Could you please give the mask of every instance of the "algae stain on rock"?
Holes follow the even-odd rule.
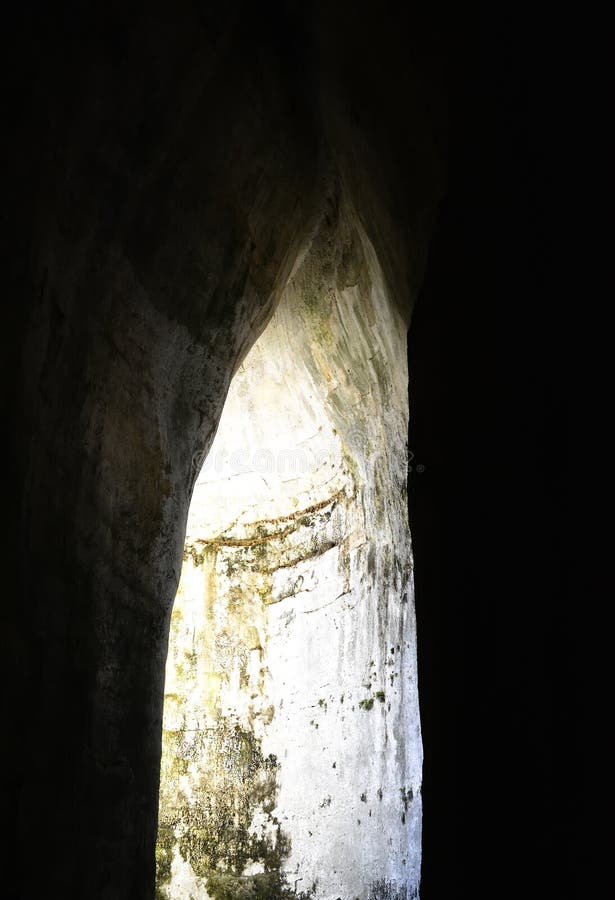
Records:
[[[262,665],[266,636],[266,610],[271,591],[272,575],[279,552],[270,546],[277,532],[257,522],[243,538],[209,541],[190,539],[186,545],[182,575],[172,615],[165,693],[157,854],[157,899],[168,900],[183,896],[214,900],[310,898],[314,890],[299,892],[288,884],[284,868],[291,851],[290,839],[275,816],[279,762],[274,754],[262,752],[262,732],[274,717],[275,709],[267,695],[267,669]]]

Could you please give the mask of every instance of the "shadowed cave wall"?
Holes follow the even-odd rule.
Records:
[[[556,326],[546,303],[544,217],[535,150],[545,124],[535,51],[518,22],[409,6],[402,12],[385,3],[378,15],[362,4],[230,4],[81,8],[67,3],[45,11],[13,10],[6,29],[3,259],[7,316],[2,358],[6,520],[15,523],[4,543],[2,804],[9,827],[4,840],[3,886],[8,897],[151,898],[153,894],[163,677],[169,615],[180,572],[185,523],[193,481],[212,439],[232,373],[269,319],[295,262],[308,246],[330,196],[347,197],[378,256],[385,281],[407,319],[421,289],[410,335],[411,449],[425,471],[410,475],[409,508],[414,541],[425,769],[422,897],[486,897],[531,896],[565,896],[572,883],[573,855],[565,852],[569,807],[555,734],[575,701],[559,685],[574,683],[557,648],[566,645],[557,599],[564,591],[559,539],[561,456],[551,435],[562,416],[563,392]],[[444,188],[443,158],[448,129],[449,159],[445,200],[424,281],[427,250]],[[510,412],[528,453],[520,467]],[[510,562],[519,546],[523,566]]]

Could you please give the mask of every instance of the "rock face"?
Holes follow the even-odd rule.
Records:
[[[570,484],[562,451],[569,362],[560,293],[549,303],[558,204],[549,190],[562,145],[554,118],[562,78],[550,58],[555,20],[543,31],[535,10],[492,4],[319,2],[228,0],[218,3],[8,3],[3,10],[2,299],[0,411],[3,433],[0,792],[3,821],[2,896],[16,900],[153,900],[165,660],[192,488],[214,436],[231,377],[269,320],[333,193],[345,199],[378,257],[389,296],[408,319],[412,311],[410,362],[413,469],[409,489],[416,583],[423,736],[425,740],[422,900],[567,897],[575,862],[583,859],[583,896],[594,896],[576,835],[567,852],[565,829],[588,818],[575,812],[566,749],[583,731],[572,726],[574,699],[591,693],[580,685],[577,602],[572,634],[563,631],[562,604],[570,578],[571,518],[561,506]],[[432,243],[433,215],[442,196],[444,147],[448,153],[446,199]],[[275,768],[276,803],[287,793],[280,757]],[[385,710],[377,698],[359,721],[378,722]],[[319,734],[339,710],[317,706]],[[427,282],[422,286],[426,249],[432,244]],[[308,846],[294,837],[291,854]],[[203,577],[192,559],[185,571]],[[348,444],[351,425],[337,428]]]
[[[80,7],[20,17],[3,61],[8,64],[4,179],[8,246],[4,284],[12,325],[5,340],[3,414],[6,435],[6,518],[16,524],[5,544],[4,717],[12,726],[2,746],[3,805],[14,824],[4,844],[6,896],[150,900],[154,890],[164,675],[171,611],[181,569],[187,513],[194,482],[213,439],[232,375],[271,317],[333,194],[343,198],[376,251],[391,298],[409,319],[442,186],[434,152],[439,88],[420,52],[421,28],[407,28],[407,39],[393,18],[357,15],[355,3],[335,5],[345,40],[335,39],[326,9],[278,2],[266,16],[259,5],[230,0],[223,5],[181,4],[171,11],[107,4],[95,13]],[[358,329],[348,341],[347,356],[367,354]],[[400,115],[388,94],[391,84],[401,85]],[[338,428],[351,450],[350,423]],[[385,714],[380,701],[362,720]],[[340,286],[357,284],[354,272]]]
[[[305,260],[291,280],[274,317],[234,377],[216,437],[195,488],[189,515],[182,575],[173,611],[166,679],[158,848],[158,893],[165,898],[299,897],[304,898],[410,898],[418,895],[421,821],[421,749],[417,690],[412,565],[406,501],[408,404],[405,324],[387,295],[372,246],[347,217],[331,209]]]

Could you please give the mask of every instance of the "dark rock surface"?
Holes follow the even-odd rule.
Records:
[[[170,607],[179,575],[186,514],[194,477],[211,441],[233,370],[265,324],[298,257],[308,244],[333,185],[346,193],[380,259],[391,292],[408,315],[422,281],[430,235],[442,192],[445,133],[452,121],[457,167],[438,262],[444,279],[432,290],[447,302],[432,301],[447,329],[448,379],[484,345],[485,328],[495,357],[514,364],[508,312],[517,301],[498,279],[510,264],[522,265],[516,288],[536,293],[539,276],[530,250],[522,259],[505,254],[492,261],[495,280],[475,291],[465,284],[453,304],[462,235],[480,265],[480,249],[508,247],[514,228],[496,236],[510,206],[517,211],[516,225],[525,225],[529,199],[505,191],[490,226],[459,214],[506,179],[506,135],[478,153],[498,105],[498,48],[515,42],[496,30],[494,53],[482,59],[473,21],[442,21],[443,10],[355,4],[228,3],[211,5],[72,4],[12,10],[4,41],[3,252],[5,310],[2,385],[5,464],[2,642],[4,864],[2,894],[10,898],[152,898],[163,675]],[[539,794],[542,821],[561,820],[549,760],[554,753],[555,681],[549,663],[547,610],[558,580],[556,534],[548,526],[557,516],[557,472],[547,468],[552,448],[541,410],[557,418],[562,393],[537,353],[547,320],[539,317],[520,390],[532,414],[525,439],[538,448],[529,484],[518,479],[506,513],[490,508],[491,522],[526,524],[525,502],[539,490],[544,529],[524,532],[530,574],[549,571],[524,591],[520,617],[533,611],[533,639],[520,665],[527,681],[511,739],[489,709],[464,708],[464,696],[424,695],[457,711],[453,748],[486,739],[495,720],[500,754],[488,777],[504,782],[514,758],[521,759],[510,786],[511,815],[485,802],[492,789],[472,764],[460,788],[449,756],[435,758],[433,807],[451,826],[452,790],[474,791],[481,812],[457,846],[431,822],[425,834],[441,855],[427,864],[433,898],[529,896],[529,889],[508,893],[509,866],[522,864],[524,842],[551,872],[563,835],[560,826],[538,825],[514,806],[519,789]],[[489,466],[512,462],[502,416],[492,430],[491,404],[518,400],[503,362],[491,370],[491,392],[481,394],[482,371],[465,378],[474,423],[493,435]],[[481,605],[466,636],[468,652],[454,661],[474,660],[468,691],[476,691],[480,658],[492,637]],[[479,539],[464,527],[443,542],[435,565],[444,571],[475,551]],[[493,491],[493,482],[462,476],[455,502],[473,504]],[[492,816],[497,820],[500,855],[482,879],[475,844],[484,841],[493,861]],[[438,422],[460,399],[452,402],[428,387],[422,401]],[[494,588],[510,558],[490,555],[494,608],[510,608]],[[472,445],[474,432],[468,426],[438,439],[447,446]],[[498,637],[510,657],[526,632],[508,637],[500,611]],[[447,629],[455,625],[450,587],[439,610]],[[516,694],[510,675],[491,671],[490,684]],[[530,734],[539,743],[540,777],[528,759]],[[492,94],[473,107],[474,84],[494,84]],[[457,672],[444,652],[444,682],[456,684]],[[523,100],[514,95],[512,122],[524,121]],[[417,599],[421,653],[420,558],[417,554]],[[462,584],[457,603],[472,603],[473,591]],[[490,181],[479,163],[495,153]],[[445,519],[450,499],[428,508]],[[440,587],[437,579],[424,584],[424,598]],[[539,228],[535,221],[528,246],[537,248]],[[516,170],[513,186],[524,185],[524,172]],[[481,512],[470,518],[480,535]]]

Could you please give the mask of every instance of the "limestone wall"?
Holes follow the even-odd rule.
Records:
[[[190,511],[181,580],[173,612],[166,681],[158,850],[158,891],[160,898],[230,900],[241,898],[313,897],[322,900],[405,900],[419,893],[421,744],[417,696],[411,550],[406,505],[407,378],[404,324],[388,299],[371,246],[341,218],[334,227],[325,224],[289,285],[274,318],[235,375],[210,455],[197,481]]]

